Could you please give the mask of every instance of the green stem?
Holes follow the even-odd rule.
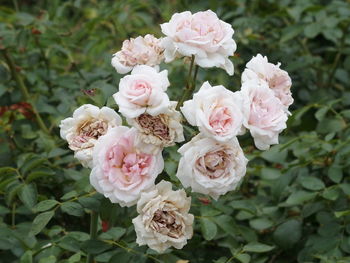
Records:
[[[52,92],[52,87],[50,73],[50,65],[49,61],[46,57],[43,47],[42,47],[38,37],[35,34],[34,37],[35,42],[39,49],[43,60],[46,67],[47,76],[47,80],[46,81],[47,85],[51,92]]]
[[[10,69],[13,79],[16,81],[17,85],[20,89],[23,97],[25,101],[31,104],[34,115],[35,115],[36,121],[41,130],[48,134],[49,134],[49,131],[46,126],[36,108],[33,103],[31,103],[31,98],[29,94],[28,90],[24,83],[22,78],[18,72],[17,73],[16,67],[12,58],[6,49],[1,49],[1,53],[2,53],[5,60]]]
[[[193,80],[192,78],[192,74],[194,62],[195,57],[196,56],[192,55],[191,60],[191,62],[188,76],[186,86],[185,91],[180,99],[177,104],[176,109],[178,111],[183,104],[186,99],[192,94],[195,87],[195,79],[197,75],[198,70],[198,66],[196,64],[195,68],[195,72]]]
[[[90,230],[90,239],[96,239],[97,235],[97,229],[98,217],[98,213],[94,211],[91,212]],[[92,254],[88,254],[87,257],[87,263],[92,263],[93,261],[93,256]]]

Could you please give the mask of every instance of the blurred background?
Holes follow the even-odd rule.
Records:
[[[74,0],[1,0],[0,5],[0,255],[0,262],[70,262],[85,262],[87,253],[95,254],[95,262],[205,262],[278,263],[305,262],[340,263],[350,262],[350,186],[349,179],[350,157],[350,0],[344,0],[211,0],[192,1],[180,0],[157,1],[127,0],[120,1]],[[272,63],[281,62],[281,68],[289,72],[292,80],[293,103],[287,129],[280,135],[280,144],[264,152],[257,151],[248,135],[241,137],[240,142],[249,160],[247,174],[239,190],[214,201],[205,196],[192,194],[192,212],[196,217],[194,236],[183,250],[169,250],[163,256],[137,245],[131,219],[136,216],[135,208],[121,208],[110,203],[92,191],[88,178],[89,170],[81,167],[59,135],[58,124],[84,102],[118,109],[110,95],[116,93],[120,77],[110,65],[111,56],[120,49],[123,40],[150,33],[161,38],[160,24],[169,20],[173,13],[189,10],[193,12],[212,9],[223,20],[232,25],[235,31],[234,38],[238,47],[233,59],[235,73],[232,78],[220,69],[199,69],[197,88],[207,79],[212,85],[222,85],[233,91],[240,89],[240,76],[246,64],[257,52],[267,56]],[[171,84],[167,94],[176,101],[184,88],[188,65],[179,59],[170,64],[162,64],[161,69],[168,69]],[[179,156],[175,145],[164,151],[166,167],[159,179],[164,178],[181,187],[175,176]],[[100,213],[99,240],[89,240],[89,214],[92,210]],[[185,126],[186,137],[190,138],[196,131]]]

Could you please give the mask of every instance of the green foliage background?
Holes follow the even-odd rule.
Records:
[[[0,207],[0,262],[44,262],[85,262],[87,253],[95,255],[95,262],[187,262],[224,262],[259,263],[320,262],[325,263],[350,262],[350,210],[349,206],[350,186],[349,178],[350,158],[350,31],[350,0],[344,0],[260,0],[210,0],[192,1],[180,0],[158,1],[36,0],[2,0],[0,6]],[[196,11],[210,9],[234,27],[238,53],[232,58],[236,74],[231,78],[221,69],[200,70],[196,88],[207,79],[214,85],[221,84],[232,90],[240,89],[240,75],[247,61],[258,52],[268,56],[273,63],[282,62],[282,68],[289,72],[293,82],[292,90],[295,100],[287,128],[280,137],[280,144],[264,152],[256,151],[248,135],[241,137],[240,141],[249,160],[247,175],[238,191],[229,193],[216,202],[200,195],[192,194],[192,212],[196,217],[193,237],[183,250],[168,250],[163,256],[137,245],[131,219],[136,216],[135,208],[120,208],[93,191],[88,180],[89,170],[81,167],[60,137],[58,126],[60,120],[71,115],[75,108],[85,103],[116,108],[111,95],[116,92],[120,77],[110,65],[111,54],[119,50],[124,39],[150,33],[161,36],[159,24],[170,19],[173,13],[187,10]],[[172,99],[178,99],[184,86],[187,67],[181,59],[161,67],[169,70],[171,85],[169,93]],[[159,179],[171,180],[176,188],[181,186],[175,176],[178,158],[177,146],[164,150],[166,167]],[[89,231],[91,210],[100,214],[98,238],[90,240]],[[110,231],[101,232],[101,219],[109,223]],[[189,139],[195,131],[188,127],[185,135]],[[32,112],[23,101],[33,105]],[[41,115],[42,123],[36,116]]]

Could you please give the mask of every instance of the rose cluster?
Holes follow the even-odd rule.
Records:
[[[160,253],[172,246],[180,250],[192,236],[193,215],[189,213],[191,201],[183,189],[174,191],[170,182],[162,181],[155,185],[156,178],[163,171],[164,165],[162,154],[163,148],[184,142],[183,123],[185,119],[190,125],[198,127],[199,133],[188,142],[183,144],[178,150],[181,155],[176,176],[184,187],[190,187],[192,191],[210,196],[216,200],[222,195],[237,188],[245,174],[247,162],[237,137],[249,130],[257,149],[266,150],[273,144],[277,144],[279,135],[285,127],[289,113],[288,108],[293,102],[291,94],[291,80],[288,73],[259,54],[248,62],[242,76],[242,85],[240,91],[232,92],[221,85],[213,86],[208,82],[204,83],[191,99],[186,97],[181,102],[171,101],[166,92],[170,85],[167,70],[160,70],[161,61],[167,63],[179,57],[190,57],[193,64],[197,67],[217,67],[225,69],[229,75],[233,75],[233,65],[230,59],[236,49],[236,42],[232,39],[234,31],[230,25],[220,20],[214,12],[208,11],[195,13],[185,12],[174,14],[170,20],[160,26],[165,37],[158,39],[151,35],[123,41],[122,49],[113,55],[112,64],[119,74],[131,73],[120,80],[118,92],[112,95],[121,113],[130,127],[122,126],[122,117],[109,107],[100,108],[87,104],[75,110],[72,117],[61,121],[61,137],[67,141],[70,148],[83,166],[91,168],[90,181],[92,186],[112,202],[128,207],[137,204],[138,215],[133,221],[139,246],[145,244]]]

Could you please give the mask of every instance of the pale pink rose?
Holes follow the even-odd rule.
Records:
[[[153,189],[148,192],[143,192],[137,204],[137,212],[140,214],[132,220],[137,236],[136,242],[140,245],[147,245],[154,250],[162,254],[167,248],[172,247],[179,249],[183,248],[186,244],[188,239],[192,238],[193,232],[193,224],[194,216],[189,213],[191,202],[191,197],[186,197],[186,192],[182,189],[175,191],[172,190],[172,183],[165,181],[161,181]]]
[[[256,147],[261,150],[267,150],[273,144],[278,144],[278,137],[279,133],[286,128],[286,122],[288,118],[284,106],[279,99],[275,96],[273,91],[269,88],[267,83],[264,81],[250,80],[252,81],[247,81],[242,84],[241,92],[243,101],[244,126],[249,129],[252,136],[253,136]]]
[[[131,74],[124,77],[120,80],[119,87],[119,92],[113,95],[114,98],[119,107],[119,111],[126,117],[131,118],[137,117],[144,113],[147,113],[153,116],[166,112],[170,105],[170,102],[168,96],[165,92],[167,88],[170,84],[167,76],[168,72],[165,70],[158,72],[154,68],[144,65],[137,66],[132,70]]]
[[[239,184],[246,172],[247,159],[246,159],[236,137],[228,142],[222,143],[210,138],[203,137],[202,135],[198,135],[189,142],[183,145],[178,151],[182,156],[180,160],[176,176],[179,178],[184,187],[191,187],[193,192],[196,192],[209,195],[216,200],[222,195],[237,188]]]
[[[215,13],[209,10],[203,12],[199,12],[192,14],[188,11],[174,14],[168,23],[161,24],[162,32],[167,36],[162,40],[162,45],[165,49],[164,54],[165,58],[165,62],[169,62],[178,56],[185,56],[189,57],[193,55],[195,56],[195,63],[203,68],[217,67],[225,69],[229,75],[233,75],[234,70],[232,62],[230,61],[228,57],[233,55],[236,48],[236,44],[232,37],[233,37],[234,31],[231,25],[219,19]]]
[[[161,153],[154,155],[145,153],[140,149],[135,147],[135,137],[137,132],[133,127],[132,129],[122,126],[120,126],[113,129],[109,130],[107,134],[101,137],[96,144],[93,154],[93,168],[90,175],[90,181],[93,187],[107,198],[111,199],[111,202],[120,204],[122,206],[131,206],[135,204],[140,196],[141,192],[154,186],[155,180],[158,174],[162,172],[164,165],[163,159]]]
[[[164,146],[165,147],[175,145],[176,142],[180,142],[184,141],[183,128],[181,122],[182,118],[180,112],[176,111],[175,109],[177,102],[175,101],[171,101],[171,105],[167,112],[154,116],[150,115],[146,113],[142,114],[136,118],[127,118],[127,122],[138,130],[138,133],[136,138],[136,142],[145,145],[147,145],[142,148],[146,151],[144,152],[155,153],[162,150]]]
[[[122,121],[121,118],[113,109],[106,107],[99,108],[90,104],[85,104],[74,111],[73,116],[62,120],[60,124],[60,134],[63,139],[67,141],[70,149],[74,151],[74,157],[78,159],[84,167],[92,167],[92,153],[95,145],[100,136],[106,134],[109,129],[121,125]]]
[[[280,69],[280,62],[276,65],[268,62],[268,60],[266,56],[263,57],[261,54],[258,54],[250,60],[246,65],[246,68],[242,74],[242,82],[256,79],[264,81],[268,83],[269,88],[273,90],[276,97],[281,100],[282,104],[285,106],[286,110],[294,101],[292,96],[291,89],[292,84],[291,79],[286,71]]]
[[[209,82],[205,82],[197,93],[193,94],[193,99],[185,102],[181,110],[187,120],[191,125],[199,127],[200,132],[219,141],[226,141],[230,140],[236,136],[244,133],[243,122],[243,117],[241,109],[242,105],[242,100],[239,92],[234,93],[228,90],[223,86],[211,86]]]
[[[157,66],[162,62],[163,58],[163,53],[164,49],[160,45],[161,39],[156,39],[153,35],[147,34],[145,37],[139,36],[136,39],[132,38],[123,42],[122,49],[113,55],[111,63],[118,73],[125,74],[131,71],[136,65],[140,65]]]

